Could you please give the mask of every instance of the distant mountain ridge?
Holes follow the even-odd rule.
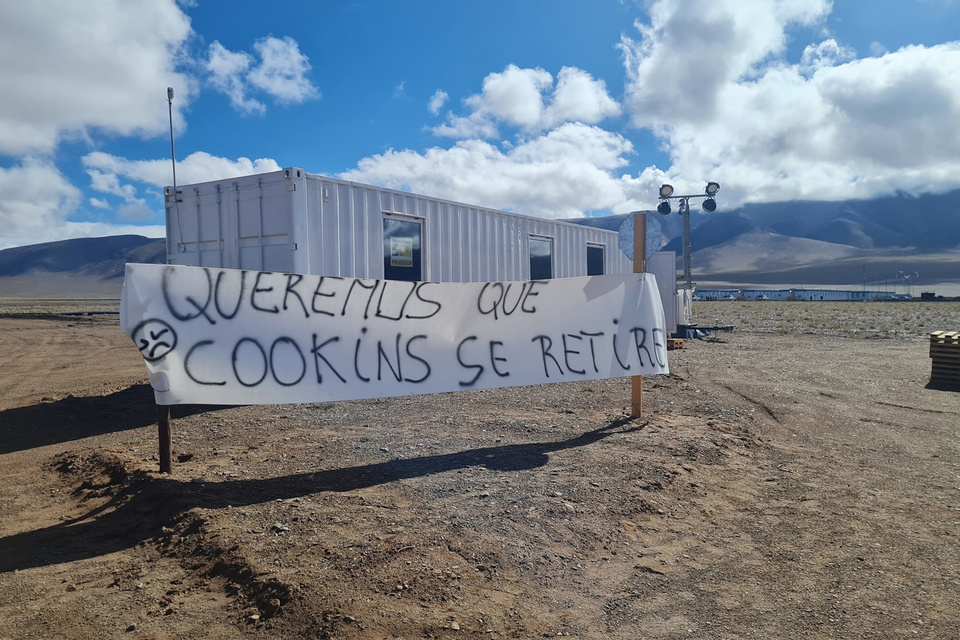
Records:
[[[746,205],[729,211],[723,209],[722,196],[718,199],[719,211],[707,214],[694,205],[691,215],[691,238],[693,271],[699,280],[727,280],[735,282],[770,282],[770,278],[783,278],[785,282],[820,282],[832,284],[879,280],[903,270],[919,271],[960,282],[960,189],[946,194],[915,196],[904,194],[870,200],[781,202]],[[663,229],[664,249],[682,255],[682,222],[674,202],[673,213],[664,216],[652,211],[643,212],[658,218]],[[627,214],[568,221],[613,230],[617,230]],[[838,269],[838,273],[830,276],[831,268]],[[860,269],[851,269],[852,260]]]
[[[149,263],[162,263],[166,261],[165,240],[148,238],[137,235],[121,235],[93,238],[80,238],[11,248],[0,251],[0,297],[119,297],[126,262]]]
[[[878,282],[899,273],[921,272],[930,282],[951,281],[960,284],[960,190],[944,194],[913,197],[903,194],[871,200],[832,202],[809,201],[751,204],[726,212],[720,194],[718,211],[707,214],[694,205],[691,217],[694,274],[699,281],[774,283],[840,284]],[[164,263],[166,259],[164,240],[132,235],[67,240],[0,250],[0,297],[119,297],[126,262]],[[646,211],[660,221],[666,249],[681,255],[681,217],[674,212],[666,216]],[[617,231],[628,213],[567,221]]]
[[[960,189],[945,194],[914,196],[904,194],[868,200],[828,201],[803,201],[748,204],[733,210],[723,210],[722,194],[718,199],[719,211],[707,214],[697,206],[691,206],[691,242],[695,252],[731,240],[743,234],[768,232],[787,237],[802,238],[864,249],[884,249],[913,250],[924,253],[960,251]],[[680,250],[681,220],[674,202],[673,213],[664,216],[647,210],[661,221],[664,238],[671,240],[664,248]],[[570,220],[567,221],[616,231],[627,214]]]
[[[163,239],[152,239],[137,235],[120,235],[94,238],[81,238],[12,248],[0,251],[0,277],[22,275],[28,273],[53,272],[71,272],[81,274],[99,275],[103,277],[118,277],[123,275],[123,268],[127,261],[148,262],[165,262],[165,248]]]

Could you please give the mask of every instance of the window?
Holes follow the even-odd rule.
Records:
[[[422,223],[419,219],[395,217],[385,214],[383,221],[383,238],[384,278],[392,280],[423,281],[422,264]]]
[[[530,236],[529,241],[530,267],[530,280],[537,280],[549,279],[553,277],[552,251],[553,247],[553,242],[551,238]]]
[[[605,247],[601,245],[587,244],[587,276],[600,275],[604,275],[605,271]]]

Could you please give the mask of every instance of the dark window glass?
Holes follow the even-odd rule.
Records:
[[[422,281],[421,237],[423,227],[419,222],[393,218],[384,218],[383,229],[384,278],[393,280]]]
[[[530,237],[529,241],[530,263],[530,280],[541,280],[553,278],[552,269],[552,241],[545,238]]]
[[[604,246],[588,245],[587,248],[587,275],[591,276],[596,275],[604,275]]]

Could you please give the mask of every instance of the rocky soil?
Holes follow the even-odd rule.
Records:
[[[930,387],[927,334],[936,329],[960,330],[960,303],[697,303],[699,323],[736,326],[670,352],[671,375],[644,378],[644,416],[629,418],[630,385],[627,379],[353,402],[261,407],[175,407],[173,475],[158,474],[155,412],[140,355],[111,315],[59,316],[48,308],[0,310],[0,638],[724,638],[957,638],[960,630],[960,391]]]

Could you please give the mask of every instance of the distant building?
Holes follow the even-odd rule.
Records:
[[[893,293],[886,291],[864,290],[844,290],[799,288],[783,289],[715,289],[697,288],[696,293],[696,299],[707,301],[737,300],[752,301],[774,300],[783,301],[908,301],[912,299],[910,295]]]

